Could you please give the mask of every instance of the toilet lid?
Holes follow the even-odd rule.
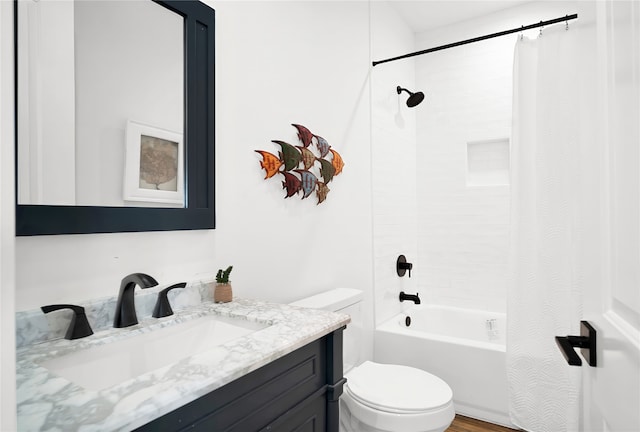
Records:
[[[359,402],[372,408],[387,412],[402,413],[412,413],[428,411],[439,408],[451,402],[453,394],[451,388],[440,378],[422,370],[408,366],[381,364],[368,361],[355,368],[346,375],[347,379],[346,385],[351,396]]]

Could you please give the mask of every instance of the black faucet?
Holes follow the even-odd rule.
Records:
[[[122,279],[118,298],[116,308],[114,320],[114,327],[121,328],[131,326],[138,323],[135,307],[134,294],[134,289],[136,284],[143,288],[148,288],[158,285],[157,281],[151,276],[141,273],[135,273],[129,275]]]
[[[152,316],[155,318],[159,318],[169,316],[173,314],[173,312],[166,293],[175,288],[184,288],[186,285],[185,281],[181,283],[177,283],[162,290],[158,293],[158,297],[156,302]]]
[[[413,301],[416,304],[422,304],[417,292],[415,295],[407,294],[406,295],[404,291],[401,291],[399,297],[400,302],[407,300]]]
[[[66,333],[65,338],[70,340],[77,339],[92,335],[93,332],[87,319],[84,308],[80,306],[67,304],[57,304],[53,305],[42,306],[41,309],[45,314],[56,310],[65,309],[70,309],[74,312],[69,326]]]

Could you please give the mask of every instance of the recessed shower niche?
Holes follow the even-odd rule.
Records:
[[[466,182],[467,186],[496,186],[509,185],[510,152],[509,139],[507,138],[467,142],[467,171]]]

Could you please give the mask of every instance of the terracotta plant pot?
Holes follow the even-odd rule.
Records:
[[[217,283],[214,289],[214,303],[224,303],[232,301],[232,288],[231,284],[219,284]]]

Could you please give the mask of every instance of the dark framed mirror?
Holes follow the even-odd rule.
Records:
[[[55,95],[52,103],[40,103],[40,93],[30,89],[35,74],[24,67],[25,43],[39,47],[24,32],[20,3],[32,0],[14,0],[16,147],[16,236],[208,229],[215,229],[215,169],[214,165],[215,109],[215,11],[199,1],[148,0],[148,4],[161,9],[153,11],[172,21],[170,30],[162,20],[157,33],[164,38],[172,37],[171,46],[182,36],[177,50],[170,50],[166,39],[151,37],[160,46],[148,48],[131,48],[132,43],[125,42],[133,54],[123,58],[122,49],[115,48],[111,36],[101,38],[108,42],[84,49],[95,54],[94,60],[83,61],[95,67],[96,59],[105,59],[110,49],[116,51],[124,61],[104,60],[120,67],[123,75],[140,75],[145,84],[156,83],[140,99],[148,100],[149,106],[138,109],[137,114],[119,113],[117,127],[105,127],[85,134],[79,124],[85,114],[99,111],[98,120],[108,117],[94,107],[108,105],[113,99],[128,108],[127,95],[115,96],[113,92],[91,93],[86,97],[62,91],[64,85],[39,86],[54,90]],[[37,128],[28,126],[32,118],[42,119],[46,109],[64,111],[58,98],[66,98],[77,104],[69,115],[72,133],[53,137],[66,122],[49,122],[51,134],[39,124]],[[71,87],[81,80],[93,80],[83,87],[93,90],[105,87],[98,73],[80,73],[80,60],[71,58]],[[40,175],[41,162],[25,167],[24,153],[31,159],[38,153],[54,152],[55,156],[54,170]],[[50,186],[71,172],[71,199],[64,198],[58,203],[57,187]],[[106,171],[113,177],[108,186],[101,186],[104,180],[86,180],[78,175],[82,172]],[[143,57],[147,52],[172,53],[172,57],[155,67]],[[150,114],[168,100],[172,117],[163,112],[140,125],[133,121]],[[144,15],[128,16],[136,33],[145,38],[149,32],[143,30]],[[163,74],[170,68],[177,69],[177,77],[170,78],[171,86],[154,75],[159,70]],[[117,198],[94,202],[106,189],[117,190]],[[101,153],[106,143],[113,143],[115,156],[106,157]],[[72,13],[71,23],[84,19],[79,8]],[[64,143],[68,150],[53,148],[54,138]],[[28,136],[31,153],[24,151],[24,136]],[[112,158],[114,166],[106,169],[99,165]],[[122,31],[122,25],[108,23],[114,32]],[[127,3],[140,6],[143,2],[104,2],[115,5]],[[97,7],[95,2],[81,2],[87,8]],[[72,41],[66,44],[77,50],[80,44]],[[57,65],[64,63],[55,56],[52,61]],[[42,73],[48,80],[56,74]],[[95,146],[88,151],[83,142]],[[147,167],[157,170],[149,175]],[[42,201],[43,195],[55,197]],[[52,52],[40,46],[40,52]],[[59,4],[69,2],[34,2]],[[129,14],[117,10],[115,15]],[[95,26],[84,24],[94,32]],[[84,99],[96,105],[83,104]],[[74,198],[81,195],[87,197],[82,200]],[[47,187],[57,193],[48,194]],[[129,180],[132,168],[134,181]],[[82,151],[89,156],[81,159]],[[118,75],[114,71],[104,75]],[[106,21],[104,14],[99,19]]]

